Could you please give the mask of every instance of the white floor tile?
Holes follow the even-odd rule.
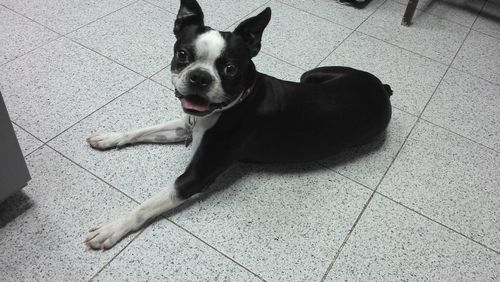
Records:
[[[0,47],[0,65],[1,65],[22,55],[54,39],[59,35],[32,21],[1,6],[0,7]]]
[[[138,83],[142,78],[138,75],[122,67],[67,39],[62,38],[52,42],[32,52],[5,65],[0,68],[0,87],[9,111],[12,120],[43,141],[47,141],[65,129]]]
[[[130,246],[116,258],[96,277],[94,281],[261,281],[260,279],[178,227],[164,219],[147,228]]]
[[[500,155],[493,151],[450,132],[422,121],[417,124],[401,152],[379,187],[379,192],[437,221],[498,251],[500,250],[500,190],[500,175],[498,171],[500,164]]]
[[[92,149],[85,140],[92,134],[135,129],[150,126],[181,117],[182,113],[180,104],[172,91],[152,81],[147,81],[88,117],[66,132],[50,142],[52,146],[108,182],[137,200],[142,201],[148,198],[157,192],[172,185],[177,177],[182,174],[191,156],[191,150],[182,144],[144,144],[118,149],[103,151]]]
[[[421,14],[421,16],[414,19],[413,23],[409,28],[401,25],[402,16],[406,6],[392,1],[387,1],[384,5],[377,10],[371,17],[362,24],[358,30],[393,44],[418,53],[445,64],[449,64],[460,47],[468,32],[468,28],[437,17],[427,13]]]
[[[2,248],[0,255],[0,269],[3,281],[73,281],[88,280],[125,246],[131,236],[121,242],[112,249],[106,252],[89,250],[83,243],[88,229],[110,217],[114,217],[135,206],[132,202],[113,189],[63,157],[48,147],[43,147],[30,155],[26,160],[33,180],[23,190],[0,205],[0,244]]]
[[[484,80],[456,70],[450,69],[437,90],[422,116],[423,118],[453,131],[500,152],[500,94],[500,86],[496,85]]]
[[[255,64],[257,71],[264,74],[272,76],[279,79],[297,82],[299,82],[301,76],[305,71],[288,63],[284,62],[262,52],[253,59]]]
[[[500,39],[499,39],[473,31],[472,30],[456,57],[452,65],[454,67],[481,77],[497,84],[500,84]]]
[[[68,35],[73,39],[82,44],[140,73],[145,76],[150,76],[170,64],[173,53],[173,46],[175,42],[175,37],[173,34],[173,28],[175,19],[174,15],[153,5],[140,1],[74,32]]]
[[[285,61],[304,69],[310,69],[314,67],[318,64],[351,33],[350,29],[335,24],[302,11],[276,1],[272,1],[267,5],[271,7],[273,15],[269,24],[264,32],[262,40],[262,48],[266,53],[277,57]]]
[[[500,256],[492,251],[485,248],[381,196],[375,195],[350,237],[328,276],[326,281],[395,281],[406,280],[417,281],[421,280],[438,281],[497,281],[500,277]]]
[[[374,12],[379,6],[385,2],[384,0],[372,0],[369,5],[362,9],[356,9],[350,6],[341,4],[337,1],[325,0],[306,1],[302,0],[279,0],[279,1],[290,5],[336,23],[353,29],[357,28],[360,24]]]
[[[21,1],[15,0],[0,0],[0,4],[3,4],[19,13],[24,15],[62,34],[69,32],[121,8],[135,1],[136,0],[109,0],[105,1],[85,0],[61,1],[45,0],[25,0]]]

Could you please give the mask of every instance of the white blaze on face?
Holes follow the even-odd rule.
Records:
[[[214,103],[225,102],[225,94],[221,84],[221,80],[216,67],[216,61],[222,54],[226,46],[226,43],[219,31],[211,30],[200,35],[195,42],[195,60],[189,68],[190,69],[202,69],[208,72],[213,77],[213,82],[210,89],[207,93],[208,98]]]
[[[195,64],[205,64],[209,67],[215,69],[215,62],[217,58],[221,55],[224,50],[226,43],[219,31],[211,30],[202,34],[196,39],[195,44],[196,60]]]

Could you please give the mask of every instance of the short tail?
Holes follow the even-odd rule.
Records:
[[[393,91],[390,86],[391,85],[385,84],[383,84],[383,86],[385,90],[388,94],[390,96],[392,96],[393,92]]]

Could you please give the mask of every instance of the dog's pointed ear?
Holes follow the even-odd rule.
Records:
[[[271,16],[271,9],[268,7],[256,16],[247,19],[241,23],[237,26],[233,33],[240,35],[245,41],[250,48],[252,57],[256,56],[259,52],[261,48],[261,40],[263,32],[265,28],[268,24],[270,20]]]
[[[178,38],[183,28],[189,25],[195,25],[204,26],[204,16],[201,8],[196,0],[180,0],[180,6],[174,26],[174,35]]]

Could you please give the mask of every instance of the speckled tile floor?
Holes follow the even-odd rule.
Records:
[[[180,108],[173,96],[168,69],[174,37],[171,32],[178,0],[112,0],[108,1],[0,0],[0,86],[33,179],[25,189],[0,205],[0,281],[156,281],[346,281],[431,280],[500,281],[500,2],[496,0],[422,0],[410,29],[399,25],[407,0],[374,0],[365,10],[356,10],[329,0],[248,0],[200,1],[210,25],[224,30],[269,5],[273,10],[273,18],[264,35],[262,52],[255,60],[259,71],[294,81],[306,70],[321,65],[345,65],[371,71],[393,87],[393,119],[385,135],[372,143],[317,163],[282,166],[236,165],[217,181],[213,193],[172,214],[162,217],[145,230],[131,235],[107,252],[89,251],[82,242],[88,228],[126,211],[173,181],[186,165],[190,152],[181,145],[142,145],[103,152],[90,149],[84,139],[92,133],[150,125],[180,115]]]

